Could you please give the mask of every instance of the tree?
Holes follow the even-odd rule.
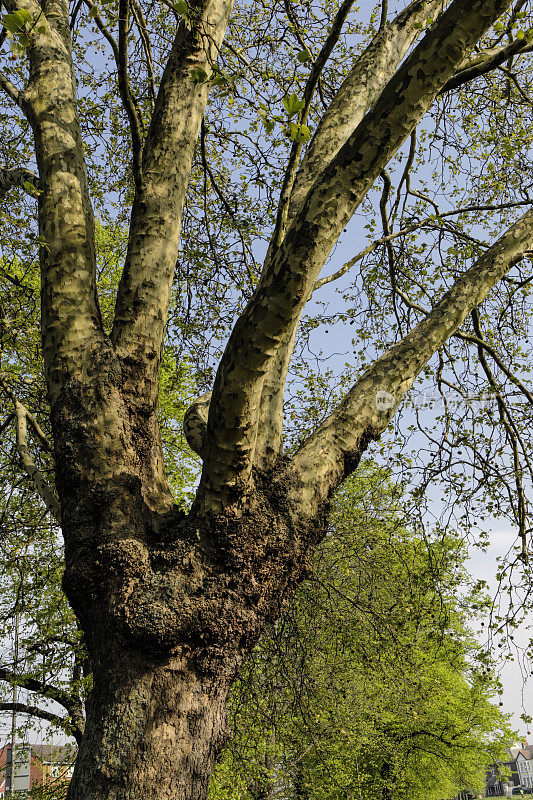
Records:
[[[16,188],[36,196],[41,284],[41,334],[57,497],[33,458],[25,434],[28,420],[40,442],[45,440],[11,388],[21,461],[50,513],[60,522],[65,542],[64,587],[87,643],[93,679],[85,729],[69,794],[70,798],[205,798],[211,769],[226,737],[226,697],[231,683],[267,623],[275,619],[309,569],[313,550],[326,532],[330,495],[357,466],[362,453],[387,427],[400,402],[425,366],[497,284],[532,249],[532,210],[517,218],[455,280],[430,310],[414,304],[421,321],[369,366],[328,416],[291,455],[282,453],[283,390],[299,318],[332,249],[377,179],[439,95],[529,52],[529,34],[516,28],[524,1],[510,10],[510,0],[414,0],[389,22],[384,1],[379,25],[362,53],[344,39],[346,77],[338,89],[327,62],[352,9],[348,0],[333,13],[327,4],[321,18],[329,31],[315,57],[303,46],[298,61],[312,61],[302,95],[284,94],[285,128],[292,144],[280,190],[279,209],[261,274],[249,276],[253,291],[233,328],[219,362],[212,392],[191,405],[184,423],[189,442],[204,461],[192,508],[186,514],[174,500],[165,470],[157,404],[161,358],[188,186],[197,190],[199,164],[216,192],[202,127],[211,85],[222,84],[230,105],[232,80],[215,66],[232,11],[230,0],[195,0],[151,8],[123,0],[116,5],[85,3],[116,63],[114,74],[93,85],[106,112],[86,92],[87,41],[79,27],[80,3],[69,13],[65,0],[7,0],[3,25],[12,38],[14,62],[6,61],[0,83],[11,109],[1,124],[19,126],[4,148],[8,162],[0,175],[1,190]],[[111,328],[107,328],[98,299],[94,209],[117,202],[109,189],[118,191],[122,216],[131,200],[129,234]],[[108,122],[113,135],[102,140],[108,160],[127,160],[117,179],[104,158],[99,174],[93,167],[102,152],[90,136]],[[259,30],[260,6],[243,9],[238,38]],[[122,119],[112,99],[116,85],[129,126],[129,148],[119,130]],[[21,228],[16,202],[6,217],[7,233],[16,240]],[[195,252],[195,209],[183,219],[191,252]],[[37,176],[13,158],[30,159],[28,131],[33,139]],[[305,40],[289,3],[286,28]],[[306,117],[317,114],[318,101],[326,106],[311,137]],[[145,14],[149,14],[157,45],[153,59]],[[235,217],[234,205],[219,191],[226,217]],[[472,341],[483,354],[487,345],[477,327]],[[265,132],[277,123],[266,103]],[[139,57],[129,59],[133,25]],[[249,60],[228,40],[236,61]],[[526,531],[523,501],[519,502],[521,530]],[[247,238],[242,239],[242,263],[246,266]],[[520,464],[513,467],[521,495]],[[517,440],[507,420],[509,445]],[[73,59],[80,68],[77,92]],[[216,247],[206,223],[208,246]],[[256,186],[266,183],[259,167]]]
[[[496,694],[495,680],[478,662],[479,649],[464,624],[482,600],[478,587],[460,601],[467,584],[463,563],[465,552],[462,540],[441,534],[428,541],[420,532],[407,530],[401,513],[400,496],[386,472],[366,460],[335,497],[327,536],[318,549],[313,580],[300,587],[287,611],[262,639],[232,693],[231,709],[233,737],[212,784],[212,800],[259,800],[277,796],[315,799],[343,797],[422,800],[454,796],[466,786],[484,790],[485,765],[501,757],[506,743],[513,737],[505,717],[491,700]]]
[[[2,548],[3,580],[0,589],[0,630],[2,641],[0,710],[16,715],[18,740],[34,720],[43,720],[80,742],[84,730],[86,697],[91,685],[91,672],[81,631],[61,589],[63,550],[57,525],[21,475],[15,454],[22,444],[19,436],[5,438],[0,466],[3,488],[7,493],[2,502]],[[11,366],[9,381],[24,386],[24,376],[32,376],[31,384],[23,388],[17,398],[19,417],[28,412],[20,400],[43,415],[40,399],[44,394],[43,381],[34,381],[43,373],[38,338],[39,323],[38,304],[39,286],[37,264],[26,270],[11,263],[8,275],[0,278],[2,304],[7,320],[16,321],[20,312],[17,304],[20,285],[24,287],[23,320],[18,336],[3,341],[3,356]],[[194,480],[196,463],[178,428],[192,395],[186,370],[177,364],[175,348],[167,344],[162,361],[162,377],[159,396],[162,435],[168,478],[177,502],[188,503],[187,487]],[[108,322],[112,317],[114,293],[120,276],[120,254],[125,246],[124,235],[118,226],[97,226],[99,287],[99,297],[104,319]],[[40,458],[39,468],[48,477],[52,472],[47,448]],[[15,626],[18,642],[15,654]]]

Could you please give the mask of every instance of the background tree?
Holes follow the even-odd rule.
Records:
[[[363,452],[382,433],[417,376],[456,333],[478,351],[483,386],[497,393],[499,380],[485,357],[529,400],[528,389],[488,342],[475,310],[503,277],[520,293],[529,283],[519,265],[531,249],[531,210],[516,218],[518,207],[530,205],[525,182],[521,199],[506,197],[507,186],[498,184],[501,162],[493,170],[497,202],[446,211],[433,205],[428,221],[416,217],[393,234],[405,193],[419,199],[410,174],[416,155],[412,132],[441,97],[505,65],[504,85],[490,95],[499,110],[528,102],[528,4],[497,0],[415,0],[388,21],[386,2],[378,16],[359,24],[349,1],[338,8],[305,6],[302,20],[292,6],[237,8],[224,41],[232,10],[227,0],[144,7],[134,0],[96,5],[90,0],[68,9],[62,0],[8,0],[2,39],[11,34],[13,59],[4,57],[0,81],[6,100],[1,187],[29,193],[29,200],[16,200],[5,215],[4,264],[27,266],[40,246],[42,354],[47,391],[42,424],[33,424],[4,359],[6,393],[16,416],[21,462],[50,513],[60,520],[65,542],[65,590],[85,636],[93,678],[86,723],[69,798],[204,797],[213,763],[225,737],[225,702],[229,686],[265,626],[275,618],[309,570],[314,547],[326,533],[330,495],[356,467]],[[379,175],[385,188],[378,203],[385,234],[367,252],[384,246],[397,343],[381,355],[390,337],[376,334],[372,360],[338,402],[294,450],[282,452],[283,395],[296,328],[325,263],[357,210],[365,212]],[[157,404],[166,326],[171,344],[191,341],[191,359],[207,385],[215,357],[221,353],[211,393],[192,405],[184,421],[188,440],[204,461],[191,512],[183,513],[164,469],[164,445]],[[410,233],[446,228],[447,214],[463,217],[492,210],[496,216],[476,219],[492,241],[460,250],[435,234],[449,272],[438,262],[430,278],[431,258],[414,258],[398,282],[393,237],[407,246]],[[95,208],[103,224],[131,219],[112,320],[99,305]],[[528,443],[505,404],[498,403],[503,440],[496,455],[512,464],[505,477],[527,559],[526,486]],[[24,437],[27,422],[41,444],[48,424],[53,440],[54,487]],[[385,169],[412,135],[398,199],[392,197]],[[199,334],[207,319],[194,314],[193,280],[214,324],[214,334]],[[251,243],[269,234],[263,268],[254,263]],[[27,205],[37,193],[38,232],[26,226]],[[93,82],[94,48],[108,48]],[[508,318],[509,297],[496,294],[500,304],[496,319]],[[244,148],[263,118],[265,134]],[[404,284],[424,294],[425,304],[404,291]],[[446,381],[438,364],[434,375],[440,387]],[[503,161],[518,149],[502,145]],[[510,311],[513,335],[523,334]],[[435,442],[438,463],[447,449]],[[487,457],[474,445],[476,464]],[[460,328],[472,312],[472,330]],[[210,188],[219,205],[209,209]],[[38,176],[29,173],[34,153]],[[177,247],[183,222],[183,252]],[[252,118],[239,114],[248,105]]]
[[[513,734],[495,702],[497,683],[491,671],[477,660],[481,650],[466,627],[474,608],[482,608],[486,600],[476,587],[465,597],[464,543],[444,533],[430,542],[419,532],[407,530],[401,511],[401,497],[385,471],[366,461],[334,500],[328,534],[318,550],[313,580],[301,586],[287,611],[262,640],[233,691],[231,702],[233,737],[213,781],[211,793],[218,800],[258,800],[280,796],[313,800],[342,797],[422,800],[454,796],[465,787],[484,792],[486,765],[499,758]]]

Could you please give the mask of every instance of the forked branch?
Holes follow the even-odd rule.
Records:
[[[280,345],[289,337],[321,269],[340,234],[386,164],[418,123],[456,67],[488,28],[509,5],[509,0],[454,0],[447,12],[441,16],[388,84],[374,107],[314,183],[279,248],[274,253],[253,297],[235,327],[220,364],[215,383],[208,422],[208,450],[197,501],[206,508],[217,508],[238,497],[248,489],[256,445],[261,395],[265,374],[278,353]]]

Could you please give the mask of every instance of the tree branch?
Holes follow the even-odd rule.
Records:
[[[332,24],[330,32],[323,45],[319,54],[313,63],[304,91],[304,107],[299,117],[299,124],[305,124],[307,119],[312,99],[321,74],[340,36],[345,21],[353,5],[354,0],[344,0],[339,9]],[[276,248],[280,243],[284,235],[289,212],[289,204],[295,181],[302,148],[302,141],[295,140],[292,145],[288,163],[285,172],[281,190],[275,229],[269,249]],[[291,8],[287,1],[286,6],[288,13]],[[304,48],[306,42],[302,40]]]
[[[495,69],[513,56],[519,53],[531,52],[532,48],[531,46],[530,31],[528,35],[522,39],[518,39],[504,46],[485,51],[471,58],[467,67],[458,71],[442,88],[441,94],[444,94],[457,88]]]
[[[27,676],[17,674],[4,667],[0,666],[0,680],[4,681],[12,686],[15,685],[19,687],[38,694],[61,705],[69,714],[73,715],[75,721],[80,714],[83,720],[83,715],[81,703],[78,698],[71,697],[68,693],[61,689],[50,685],[43,681]],[[74,724],[79,725],[79,720]]]
[[[41,7],[33,0],[24,0],[29,12],[40,18],[40,24],[32,34],[32,45],[28,50],[30,77],[25,93],[34,111],[32,122],[42,191],[39,197],[40,232],[47,245],[40,248],[42,276],[43,334],[43,353],[50,397],[53,404],[65,382],[74,375],[78,376],[81,365],[94,360],[96,342],[103,343],[104,338],[96,295],[96,264],[93,215],[88,189],[82,139],[76,108],[76,96],[68,21],[68,7],[65,0],[49,0],[47,8],[50,17],[43,15]]]
[[[155,83],[153,67],[153,61],[150,41],[142,8],[136,0],[132,0],[132,9],[142,42],[145,55],[150,93],[152,104],[155,103],[156,97]]]
[[[73,736],[78,744],[80,743],[83,735],[83,728],[81,729],[68,718],[60,716],[35,706],[22,703],[4,702],[0,702],[0,711],[13,711],[24,714],[47,721],[59,727],[67,733]]]
[[[500,419],[505,431],[508,442],[512,448],[517,505],[512,504],[522,544],[521,556],[524,563],[528,564],[528,548],[526,522],[527,518],[526,504],[521,470],[519,450],[519,441],[523,448],[523,443],[510,414],[498,390],[498,386],[487,362],[483,347],[479,343],[478,348],[478,356],[483,370],[487,378],[490,387],[495,393]],[[483,343],[483,336],[480,325],[477,309],[472,309],[472,319],[474,330],[478,339]]]
[[[413,330],[366,371],[334,412],[305,442],[292,460],[288,470],[295,487],[292,498],[296,508],[306,516],[316,514],[345,476],[353,470],[370,441],[378,438],[388,424],[399,404],[420,372],[433,355],[460,326],[468,314],[482,302],[493,287],[503,276],[533,246],[533,210],[529,210],[494,243],[475,264],[462,275],[427,316]]]
[[[383,30],[387,24],[388,6],[388,0],[381,0],[381,11],[379,27],[379,31]]]
[[[196,399],[190,406],[185,414],[183,424],[183,429],[186,440],[193,451],[201,457],[204,458],[207,438],[207,423],[209,408],[211,397],[211,392],[207,392]]]
[[[214,386],[208,425],[208,450],[197,499],[200,508],[218,508],[240,496],[248,488],[255,452],[261,393],[265,374],[283,342],[296,323],[321,269],[340,234],[386,164],[417,124],[466,54],[509,4],[511,0],[454,0],[387,85],[376,104],[314,183],[281,245],[273,255],[250,302],[235,326],[221,361]]]
[[[0,201],[2,201],[11,188],[15,187],[21,189],[35,198],[40,190],[40,184],[39,177],[29,169],[25,168],[19,168],[5,169],[0,167]]]
[[[21,107],[21,94],[14,84],[2,73],[0,71],[0,86],[3,90],[14,102],[17,106]]]
[[[47,509],[57,522],[61,525],[61,509],[58,499],[41,472],[34,463],[29,450],[27,440],[27,420],[29,420],[41,441],[46,442],[46,449],[50,449],[47,439],[35,419],[19,401],[2,379],[0,379],[0,386],[13,402],[15,413],[15,424],[17,449],[19,454],[22,466],[34,485],[37,492],[45,504]]]
[[[128,74],[128,35],[129,13],[129,0],[119,0],[119,17],[118,26],[119,32],[117,69],[119,89],[126,112],[128,116],[131,134],[133,162],[133,173],[136,190],[140,191],[142,184],[142,142],[140,109],[136,108],[136,103],[132,92]]]
[[[434,226],[438,219],[479,211],[495,211],[507,208],[513,208],[533,204],[533,200],[525,200],[512,203],[496,204],[478,204],[461,207],[445,212],[440,212],[437,218],[434,216],[428,217],[405,227],[393,233],[389,236],[384,236],[376,239],[333,273],[317,280],[313,288],[313,292],[345,275],[359,261],[382,245],[427,227]]]
[[[423,31],[423,25],[428,18],[442,10],[443,0],[415,0],[391,22],[380,30],[343,82],[330,106],[322,118],[307,149],[298,173],[291,199],[291,209],[289,217],[293,218],[314,181],[332,160],[360,123],[368,109],[372,107],[398,68],[409,49]]]
[[[361,121],[368,108],[375,102],[401,62],[411,45],[421,33],[423,23],[431,13],[441,10],[443,0],[434,0],[428,3],[415,0],[386,27],[381,26],[378,34],[361,56],[341,86],[331,105],[321,120],[296,173],[302,145],[296,142],[292,148],[281,191],[275,231],[265,262],[264,271],[268,270],[271,256],[282,241],[288,224],[295,216],[307,192],[320,172],[335,155]],[[259,413],[261,421],[257,434],[255,463],[263,469],[268,468],[279,455],[282,444],[283,404],[285,384],[299,321],[299,317],[279,345],[276,357],[272,359],[265,375]],[[344,3],[340,8],[334,24],[309,77],[304,96],[306,104],[301,122],[305,121],[318,78],[337,40],[352,3]]]
[[[120,359],[123,379],[122,390],[130,409],[130,414],[138,434],[139,452],[153,452],[153,441],[157,438],[157,385],[162,345],[178,248],[182,211],[195,149],[208,95],[209,81],[197,81],[202,69],[208,74],[216,58],[231,12],[232,0],[197,0],[189,4],[189,25],[180,22],[163,75],[143,152],[143,187],[137,191],[133,205],[127,256],[118,291],[111,340]],[[157,482],[163,483],[162,455],[158,455]]]

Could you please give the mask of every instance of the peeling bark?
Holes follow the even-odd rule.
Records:
[[[197,499],[198,507],[207,510],[218,510],[235,497],[249,490],[256,442],[261,393],[265,375],[287,333],[297,321],[317,277],[340,234],[384,167],[416,125],[458,65],[491,24],[510,5],[509,0],[476,1],[455,0],[388,83],[371,112],[366,116],[313,185],[278,250],[274,253],[253,297],[235,326],[217,372],[208,422],[208,448]]]
[[[292,460],[289,469],[296,490],[292,496],[299,515],[313,515],[323,505],[345,476],[353,470],[370,441],[377,439],[387,426],[401,401],[426,363],[460,326],[471,310],[481,304],[496,282],[533,246],[533,211],[529,210],[469,269],[463,274],[430,313],[402,340],[373,364],[362,376],[333,413],[305,442]]]
[[[211,768],[226,734],[224,702],[232,680],[266,624],[274,620],[309,569],[313,549],[325,533],[330,493],[355,466],[369,441],[379,436],[421,369],[507,269],[533,245],[533,212],[526,213],[455,285],[421,324],[365,373],[336,410],[290,460],[281,456],[283,388],[298,319],[328,254],[375,179],[441,91],[465,63],[483,33],[509,5],[509,0],[417,0],[380,32],[352,70],[316,132],[295,182],[286,232],[270,251],[258,289],[235,326],[218,371],[213,392],[198,399],[185,416],[187,442],[205,461],[194,509],[187,517],[174,506],[165,476],[157,420],[158,375],[184,199],[209,86],[191,81],[191,68],[209,68],[216,58],[231,11],[231,0],[200,0],[189,3],[191,25],[179,24],[140,159],[140,126],[136,133],[136,187],[126,265],[120,282],[111,337],[103,331],[96,293],[94,224],[79,125],[66,0],[46,0],[42,9],[32,0],[22,2],[42,23],[28,46],[29,82],[20,94],[0,76],[0,84],[27,113],[34,133],[39,174],[39,226],[47,245],[41,249],[43,351],[52,415],[56,480],[65,545],[64,588],[85,634],[95,682],[69,800],[205,800]],[[33,469],[25,442],[27,414],[17,404],[19,453],[28,471]],[[407,59],[424,19],[444,6],[448,6]],[[0,171],[0,188],[19,184],[25,173]],[[125,27],[121,28],[122,86],[126,90]]]

